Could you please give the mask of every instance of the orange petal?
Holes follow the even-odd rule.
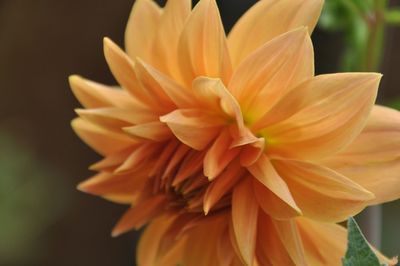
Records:
[[[197,150],[202,150],[216,137],[220,130],[220,126],[225,122],[217,117],[214,117],[210,115],[202,110],[198,109],[179,109],[161,117],[160,116],[160,121],[166,123],[172,131],[177,138],[185,144]]]
[[[322,163],[350,178],[375,194],[376,198],[370,204],[378,204],[400,198],[400,112],[386,107],[376,106],[372,110],[371,115],[366,126],[359,136],[345,150],[334,156],[322,161]]]
[[[306,28],[301,28],[279,36],[262,46],[246,58],[236,69],[228,86],[229,89],[239,102],[247,122],[254,122],[265,113],[288,91],[303,81],[310,78],[314,75],[313,50],[311,40],[307,32]]]
[[[194,8],[185,25],[178,45],[181,74],[187,86],[190,86],[194,78],[199,76],[218,77],[226,84],[231,74],[231,65],[224,30],[215,0],[201,0]]]
[[[132,126],[131,125],[136,122],[130,114],[130,113],[124,110],[111,107],[106,108],[88,109],[75,109],[76,113],[85,120],[104,128],[117,132],[122,132],[122,127]]]
[[[297,111],[288,118],[271,126],[267,126],[263,131],[266,136],[266,140],[270,145],[270,154],[276,153],[286,156],[291,156],[309,159],[320,159],[325,156],[333,154],[344,148],[354,140],[359,134],[365,125],[369,114],[375,100],[379,82],[381,75],[370,73],[345,73],[341,74],[323,75],[307,81],[292,92],[303,98],[305,102],[293,106],[293,110]],[[312,96],[306,96],[309,94],[315,94]]]
[[[254,196],[251,180],[249,177],[235,187],[232,196],[232,219],[234,232],[237,245],[241,256],[246,265],[253,265],[255,254],[257,230],[257,222],[259,209],[257,200]]]
[[[282,221],[272,220],[274,226],[281,240],[285,245],[286,250],[296,265],[307,265],[304,249],[301,238],[294,219]]]
[[[178,53],[178,42],[182,30],[191,10],[191,0],[168,0],[165,6],[159,23],[157,29],[157,33],[153,44],[152,57],[151,65],[177,80],[181,79],[177,61],[179,57]],[[143,21],[138,25],[142,25]]]
[[[228,39],[228,43],[232,58],[232,62],[235,67],[239,65],[241,61],[258,48],[275,37],[302,26],[307,26],[310,34],[317,23],[323,4],[323,0],[264,0],[258,2],[245,13],[235,25],[229,34]]]
[[[159,215],[161,211],[165,208],[166,199],[164,195],[158,195],[150,198],[146,200],[139,202],[139,204],[132,208],[127,211],[118,222],[114,228],[111,236],[118,236],[132,229],[138,229]]]
[[[253,179],[253,185],[254,193],[259,204],[262,210],[269,215],[275,219],[289,219],[298,216],[299,212],[286,203],[275,194],[256,179]]]
[[[116,106],[121,107],[127,107],[132,105],[135,103],[130,98],[126,91],[108,86],[88,80],[76,75],[69,76],[69,82],[72,90],[74,94],[81,104],[86,108],[96,108]]]
[[[272,192],[289,207],[293,210],[289,213],[297,213],[299,216],[301,213],[301,211],[297,205],[287,185],[277,172],[272,164],[265,154],[262,154],[257,162],[247,168],[252,175],[261,183],[268,189]],[[282,213],[283,216],[287,214]]]
[[[118,167],[114,172],[120,174],[132,172],[136,170],[140,167],[160,151],[161,147],[162,144],[151,142],[145,142],[139,146],[138,145],[124,162],[123,164]]]
[[[167,126],[165,124],[158,121],[154,121],[149,123],[141,124],[129,127],[124,127],[123,130],[128,133],[136,137],[153,140],[158,142],[167,140],[172,136],[171,132]]]
[[[165,100],[169,101],[168,102],[172,101],[177,107],[182,108],[187,108],[196,106],[194,94],[187,88],[181,86],[167,76],[162,73],[152,66],[139,59],[136,62],[136,73],[140,75],[137,76],[143,76],[142,79],[146,78],[150,82],[146,82],[150,85],[145,87],[153,87],[155,92],[155,93],[163,95],[163,98],[169,98]]]
[[[155,38],[160,22],[162,10],[154,1],[150,0],[136,0],[131,12],[127,25],[125,33],[125,47],[128,54],[132,59],[139,57],[151,63],[152,55],[152,49]]]
[[[152,265],[175,265],[182,260],[183,252],[183,247],[185,243],[185,239],[175,242],[169,249],[166,253],[160,252],[160,243],[162,240],[166,231],[170,225],[173,220],[169,217],[162,216],[154,220],[145,230],[141,236],[138,246],[137,253],[137,265],[141,265],[145,266]]]
[[[87,193],[104,197],[118,197],[123,198],[129,200],[119,203],[128,203],[132,204],[135,200],[136,196],[140,191],[144,184],[146,179],[148,178],[146,174],[142,172],[140,172],[128,175],[118,175],[102,172],[87,180],[79,184],[78,189]]]
[[[280,176],[282,176],[288,185],[294,198],[305,216],[318,220],[328,222],[336,222],[345,220],[350,216],[354,215],[361,211],[367,205],[368,201],[374,198],[373,194],[351,180],[328,168],[305,162],[289,160],[274,160],[273,163]]]
[[[79,137],[93,149],[97,152],[103,155],[113,154],[125,149],[131,146],[136,145],[136,142],[131,138],[123,134],[120,134],[100,127],[94,124],[84,120],[80,118],[75,118],[71,123],[74,130]]]
[[[264,213],[260,212],[258,223],[257,245],[256,252],[259,265],[263,265],[270,266],[275,265],[296,266],[286,249],[284,244],[273,223],[271,217]]]
[[[156,110],[159,110],[160,108],[150,94],[145,90],[141,86],[136,77],[135,69],[133,61],[114,43],[108,38],[104,38],[104,52],[106,60],[113,75],[121,86],[125,89],[130,92],[133,97],[139,102],[146,105],[151,107]],[[140,0],[143,1],[149,1],[147,0]]]
[[[206,154],[204,161],[204,175],[210,180],[212,180],[219,175],[234,158],[239,154],[240,150],[239,148],[230,148],[231,142],[232,140],[228,131],[226,129],[218,136],[211,147]]]
[[[209,185],[205,193],[203,203],[204,213],[207,215],[210,209],[217,204],[220,199],[228,193],[232,191],[231,190],[243,176],[244,172],[245,174],[244,168],[242,168],[238,163],[229,165],[225,171]]]

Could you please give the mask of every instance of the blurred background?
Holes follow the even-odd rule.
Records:
[[[123,32],[134,0],[86,0],[82,1],[60,0],[0,0],[0,266],[25,265],[91,266],[134,265],[135,245],[138,233],[133,232],[118,238],[111,238],[110,233],[113,226],[125,208],[77,191],[76,184],[93,174],[86,168],[100,157],[78,139],[70,128],[70,120],[75,117],[74,108],[79,107],[68,86],[67,77],[71,74],[78,74],[109,85],[115,83],[104,60],[102,49],[102,37],[107,36],[123,46]],[[353,55],[363,37],[352,39],[348,37],[348,29],[355,26],[358,22],[341,17],[343,10],[335,5],[333,0],[326,0],[330,9],[325,12],[323,21],[313,36],[316,58],[317,73],[329,73],[344,69],[356,68],[350,59],[343,58],[343,54]],[[400,27],[387,26],[382,63],[379,67],[384,76],[380,90],[379,102],[399,107],[400,91]],[[389,255],[400,254],[400,232],[400,202],[393,202],[383,206],[383,220],[382,251]],[[220,0],[219,5],[227,32],[240,15],[256,1],[244,0]],[[339,19],[342,25],[337,26],[332,15]],[[390,5],[399,5],[399,1],[392,1]]]

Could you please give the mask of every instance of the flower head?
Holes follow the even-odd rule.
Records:
[[[75,76],[70,79],[72,90],[85,108],[76,110],[80,117],[73,121],[73,126],[79,136],[105,158],[90,168],[100,173],[79,185],[81,190],[118,202],[132,205],[112,231],[115,236],[150,223],[141,240],[138,255],[139,265],[174,265],[178,262],[189,265],[337,265],[344,253],[346,231],[335,223],[357,213],[370,204],[399,198],[400,117],[397,111],[379,107],[373,107],[381,75],[373,73],[349,73],[314,76],[313,49],[309,35],[317,22],[322,4],[322,0],[260,0],[242,17],[226,37],[215,0],[202,0],[191,10],[190,0],[169,0],[163,9],[150,0],[136,0],[126,29],[125,52],[108,38],[104,38],[104,53],[109,66],[121,88],[116,89]],[[378,171],[383,163],[393,167],[385,173],[390,177],[378,187],[374,185],[379,182],[376,175],[364,176],[364,172]]]

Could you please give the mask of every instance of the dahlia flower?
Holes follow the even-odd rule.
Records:
[[[163,9],[150,0],[137,0],[130,16],[125,35],[125,52],[109,39],[104,38],[104,51],[107,62],[120,87],[116,88],[104,85],[76,76],[70,78],[71,87],[84,108],[76,110],[79,116],[71,124],[81,138],[105,158],[89,167],[99,173],[78,186],[80,190],[131,206],[113,229],[113,236],[147,225],[139,244],[137,265],[339,265],[346,248],[346,230],[336,223],[356,214],[369,205],[397,199],[400,195],[400,116],[398,111],[374,105],[381,74],[372,73],[347,73],[315,76],[312,43],[309,35],[315,26],[323,4],[323,0],[265,0],[257,2],[237,23],[226,38],[215,0],[202,0],[191,10],[191,0],[169,0]],[[380,257],[391,265],[396,261]]]

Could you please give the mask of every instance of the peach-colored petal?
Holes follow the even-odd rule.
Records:
[[[218,216],[212,218],[188,232],[187,239],[187,243],[184,250],[184,257],[181,265],[200,266],[208,265],[211,266],[219,266],[217,255],[217,244],[219,239],[227,226],[227,220],[225,216]]]
[[[226,170],[221,174],[209,185],[205,193],[203,203],[204,213],[207,214],[210,210],[222,197],[231,192],[231,190],[238,182],[244,175],[245,171],[240,165],[234,163],[228,166]]]
[[[256,179],[253,179],[253,185],[254,193],[259,205],[263,211],[275,219],[289,219],[295,217],[299,215],[299,211],[293,208],[282,200],[275,194]]]
[[[121,86],[129,92],[134,99],[140,102],[146,106],[151,106],[155,110],[159,110],[160,106],[157,105],[155,99],[153,99],[151,94],[141,86],[136,77],[134,62],[119,47],[108,38],[104,38],[104,52],[106,60],[113,75]],[[148,0],[141,0],[146,1]]]
[[[312,32],[316,24],[322,8],[323,0],[264,0],[257,3],[247,11],[235,25],[229,34],[228,39],[228,43],[232,58],[233,65],[236,67],[247,56],[265,43],[277,36],[302,26],[307,26],[310,33]]]
[[[136,144],[136,142],[131,138],[123,134],[120,134],[100,127],[94,124],[84,120],[80,118],[75,118],[71,123],[72,126],[77,135],[86,143],[97,152],[104,155],[112,154],[118,152]]]
[[[308,35],[306,28],[301,28],[279,36],[262,46],[246,58],[236,69],[228,86],[229,89],[239,102],[247,122],[254,122],[266,112],[289,90],[303,81],[310,78],[314,75],[313,50],[311,41]]]
[[[120,165],[115,171],[115,173],[122,174],[132,172],[136,170],[158,153],[159,153],[161,148],[160,147],[161,144],[152,142],[145,142],[135,147],[135,148],[132,152],[126,159],[123,164]]]
[[[146,139],[152,140],[160,142],[160,141],[164,141],[170,138],[172,134],[167,126],[159,121],[155,121],[153,122],[147,123],[123,128],[124,131],[136,137],[140,137]]]
[[[177,138],[185,144],[197,150],[202,150],[216,137],[220,130],[220,128],[224,121],[218,117],[214,117],[202,110],[198,109],[179,109],[161,117],[160,116],[160,121],[167,124]]]
[[[284,180],[280,176],[275,169],[268,157],[264,154],[262,154],[257,162],[247,168],[252,175],[262,184],[267,188],[273,192],[279,199],[286,203],[289,207],[293,209],[293,213],[301,214],[301,211],[297,205],[292,195],[292,194]]]
[[[69,82],[72,90],[74,94],[82,105],[86,108],[98,108],[116,106],[123,108],[124,107],[129,107],[134,104],[134,101],[131,99],[126,91],[108,86],[88,80],[76,75],[69,76]]]
[[[129,156],[132,152],[132,149],[137,146],[136,145],[134,146],[129,148],[125,150],[123,150],[114,154],[107,155],[106,157],[99,161],[91,165],[90,165],[89,169],[95,171],[106,172],[113,173]]]
[[[148,62],[153,66],[172,77],[180,81],[180,74],[177,62],[179,56],[178,45],[179,38],[182,30],[191,10],[191,0],[168,0],[165,6],[158,26],[157,31],[153,45],[152,56],[153,60]]]
[[[272,154],[276,153],[286,157],[294,157],[306,159],[320,159],[325,156],[333,154],[343,149],[355,139],[364,127],[371,109],[374,103],[381,75],[372,73],[345,73],[343,74],[321,75],[306,82],[299,87],[292,91],[296,94],[303,94],[305,99],[303,103],[293,106],[292,110],[298,109],[295,113],[288,118],[282,121],[266,127],[263,131],[267,141],[270,145],[269,153]],[[315,94],[312,96],[307,96],[307,94]],[[317,91],[326,91],[320,93]]]
[[[359,136],[344,150],[338,154],[322,161],[322,163],[332,168],[350,178],[375,194],[376,198],[370,204],[377,204],[397,199],[400,197],[400,112],[386,107],[375,106],[372,111],[366,126]]]
[[[231,74],[231,65],[224,30],[215,0],[201,0],[194,8],[185,25],[178,45],[179,55],[179,62],[182,76],[187,86],[190,86],[194,78],[201,76],[205,76],[219,78],[226,84]]]
[[[152,62],[153,53],[152,49],[157,30],[160,24],[162,9],[152,0],[137,0],[133,7],[128,21],[125,33],[125,48],[129,56],[133,59],[139,57],[149,62]]]
[[[231,266],[233,262],[235,255],[234,250],[232,246],[232,244],[229,238],[229,231],[227,227],[220,237],[218,242],[217,245],[217,251],[218,261],[220,266]]]
[[[291,258],[284,245],[281,238],[276,230],[271,218],[263,212],[260,212],[258,223],[257,246],[256,250],[256,254],[259,265],[274,266],[282,265],[289,266],[294,266],[296,265]]]
[[[155,68],[139,59],[136,62],[136,73],[138,73],[150,80],[150,84],[158,94],[163,94],[163,99],[167,94],[168,98],[167,101],[170,102],[172,101],[176,107],[183,108],[188,108],[196,106],[195,98],[191,90],[186,89],[186,88],[181,86],[173,80],[159,71]]]
[[[304,215],[313,219],[329,222],[335,222],[342,221],[362,210],[374,196],[373,194],[354,182],[342,175],[328,168],[307,162],[287,160],[274,160],[273,163],[279,175],[283,177],[289,187],[293,196]]]
[[[182,261],[183,251],[183,247],[185,243],[185,239],[184,238],[174,243],[174,245],[169,248],[166,253],[160,252],[160,244],[163,238],[166,231],[170,225],[173,220],[169,217],[163,216],[154,220],[145,230],[140,239],[137,251],[137,264],[143,266],[153,266],[160,265],[158,266],[169,265],[175,265]]]
[[[85,109],[75,109],[76,113],[82,118],[92,123],[110,130],[118,132],[122,132],[122,127],[130,126],[137,121],[134,118],[134,114],[131,116],[129,112],[123,110],[118,108],[109,107],[107,108]]]
[[[239,148],[229,148],[232,140],[228,131],[226,130],[221,132],[221,133],[216,139],[211,147],[206,154],[204,161],[204,175],[210,179],[208,180],[212,180],[219,175],[234,158],[239,154],[240,150]]]
[[[143,172],[140,172],[128,175],[118,175],[102,172],[87,180],[79,184],[78,189],[87,193],[104,197],[117,197],[115,196],[122,197],[128,201],[122,203],[128,203],[132,204],[135,199],[137,194],[143,186],[147,177]]]
[[[304,249],[301,238],[294,219],[280,221],[276,220],[272,220],[274,226],[278,234],[288,253],[296,265],[307,265],[304,252]]]
[[[117,236],[122,234],[132,229],[138,229],[159,215],[161,210],[165,209],[165,204],[167,201],[165,195],[158,195],[150,198],[146,200],[140,202],[134,207],[128,210],[122,217],[114,228],[112,232],[112,236]]]
[[[255,256],[257,229],[257,222],[259,210],[258,203],[254,196],[251,179],[247,178],[237,185],[236,185],[232,195],[232,219],[234,232],[237,245],[241,256],[246,265],[253,265]]]

